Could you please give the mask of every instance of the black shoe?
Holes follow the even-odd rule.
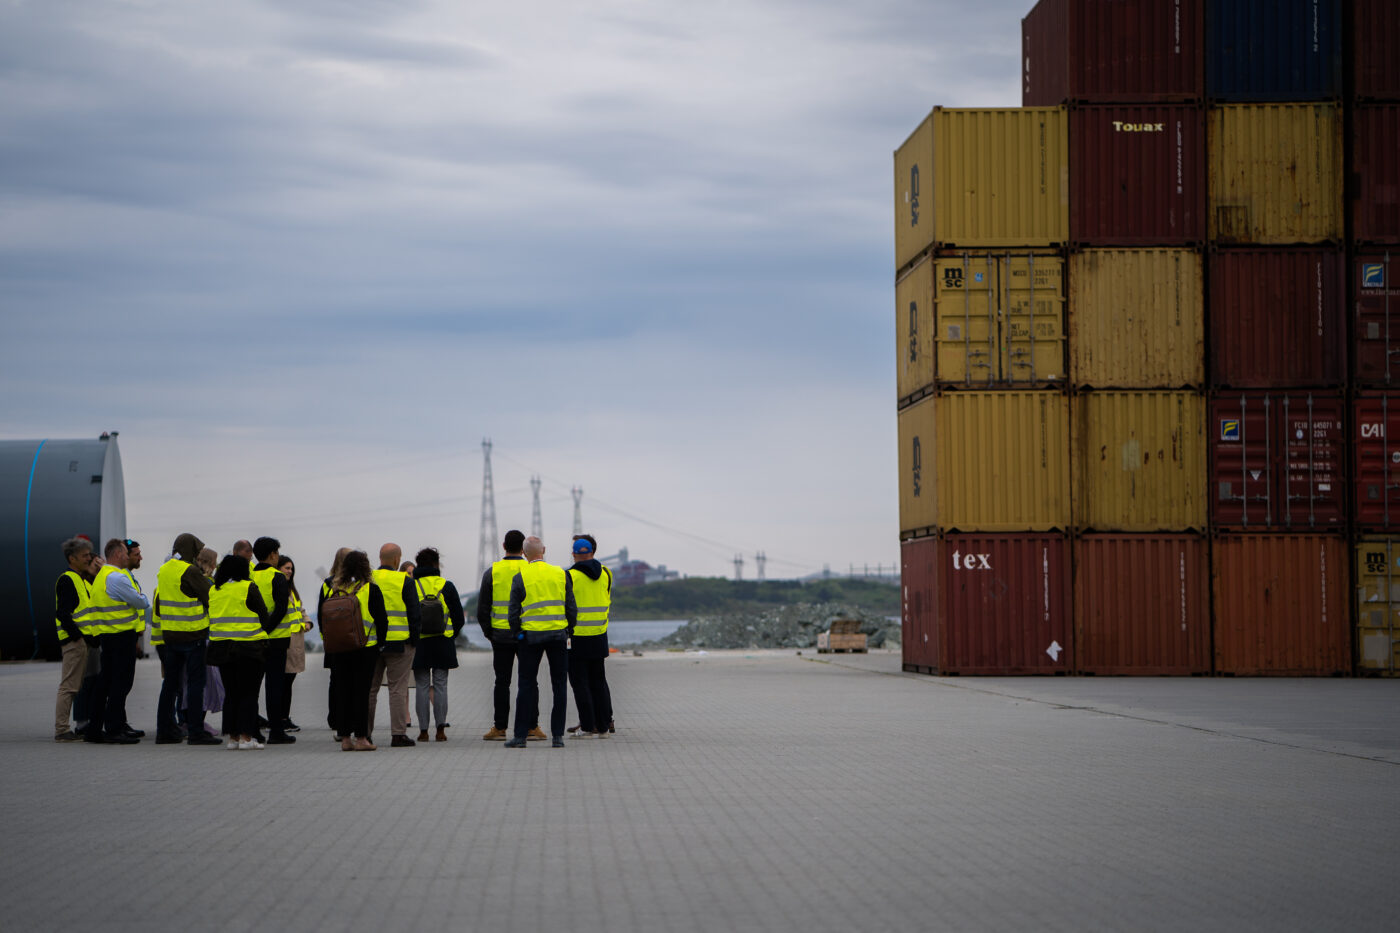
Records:
[[[221,740],[202,730],[188,736],[187,743],[192,746],[198,745],[207,746],[218,746],[224,744]]]
[[[567,728],[566,732],[571,734],[580,731],[581,724],[577,724]]]
[[[146,737],[146,732],[132,727],[128,724],[123,725],[123,732],[138,739]]]
[[[180,744],[183,740],[181,736],[177,733],[164,733],[158,732],[154,743],[158,745],[167,744]]]
[[[562,736],[554,736],[552,739],[552,748],[566,748],[564,739]]]
[[[83,740],[88,743],[97,744],[107,744],[107,739],[103,733],[95,731],[89,731],[83,734]]]
[[[293,733],[301,731],[302,728],[289,719],[284,721],[283,727],[283,731],[287,733]]]
[[[69,730],[59,734],[55,735],[55,741],[62,743],[78,742],[83,740],[84,736],[80,733]]]
[[[411,739],[406,735],[394,735],[391,739],[391,747],[411,747],[417,744]]]
[[[513,737],[504,742],[504,747],[509,748],[526,748],[526,739],[522,737]]]
[[[611,734],[615,734],[615,724],[611,719],[608,724],[607,732]]]
[[[269,726],[269,721],[263,716],[259,715],[257,718],[257,725],[259,730],[260,730]]]
[[[119,734],[108,734],[104,737],[107,744],[117,744],[121,745],[140,744],[141,738],[128,732],[124,732]]]
[[[284,733],[272,733],[265,744],[272,745],[277,745],[294,744],[296,741],[296,737],[288,735]]]

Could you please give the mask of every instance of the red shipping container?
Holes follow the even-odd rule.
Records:
[[[1349,605],[1349,549],[1343,535],[1223,535],[1214,540],[1212,549],[1215,673],[1243,675],[1337,675],[1351,672]]]
[[[1341,393],[1255,392],[1221,394],[1211,399],[1208,426],[1211,438],[1210,477],[1212,526],[1218,529],[1243,530],[1344,530],[1346,523],[1346,406]]]
[[[1069,553],[1064,536],[1027,532],[1008,534],[951,534],[906,542],[903,562],[905,602],[904,667],[944,674],[1008,675],[1069,673],[1073,669],[1069,607]]]
[[[1205,110],[1192,104],[1158,105],[1080,105],[1070,110],[1071,211],[1070,239],[1081,246],[1188,246],[1205,240],[1206,181]]]
[[[1095,102],[1121,102],[1200,101],[1204,91],[1203,0],[1040,0],[1023,20],[1023,106],[1054,106],[1070,101]]]
[[[1367,392],[1360,395],[1354,401],[1354,419],[1355,519],[1358,529],[1364,531],[1388,531],[1400,529],[1400,393]]]
[[[1351,51],[1353,70],[1353,97],[1358,100],[1400,100],[1400,55],[1395,54],[1400,44],[1400,5],[1393,0],[1352,0],[1353,13]]]
[[[1348,188],[1352,201],[1352,240],[1357,243],[1378,244],[1400,244],[1400,103],[1355,106],[1352,111],[1352,163],[1349,167]]]
[[[1344,252],[1333,248],[1242,248],[1214,250],[1209,255],[1209,290],[1208,321],[1211,380],[1215,388],[1336,387],[1346,383]]]
[[[1086,535],[1073,542],[1073,606],[1076,670],[1081,673],[1107,675],[1183,675],[1209,673],[1211,662],[1210,627],[1209,557],[1206,539],[1196,535],[1141,534],[1137,535]]]
[[[1394,257],[1389,251],[1363,252],[1354,255],[1351,262],[1352,276],[1351,282],[1355,315],[1353,334],[1356,383],[1363,387],[1386,388],[1400,381],[1400,283],[1393,276],[1400,271],[1400,264],[1393,261],[1400,258],[1400,249]]]

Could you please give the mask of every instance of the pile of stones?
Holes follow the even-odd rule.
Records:
[[[873,614],[839,603],[799,603],[757,613],[739,613],[699,616],[669,635],[648,644],[655,647],[676,647],[721,649],[815,648],[818,634],[828,630],[832,621],[838,619],[855,619],[860,621],[860,631],[867,635],[868,647],[899,649],[901,629],[899,621]]]

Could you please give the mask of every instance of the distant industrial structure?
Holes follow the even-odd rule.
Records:
[[[664,565],[652,566],[644,561],[630,559],[628,548],[623,547],[616,554],[598,559],[612,571],[615,583],[620,586],[634,586],[680,579],[679,571],[670,570]]]

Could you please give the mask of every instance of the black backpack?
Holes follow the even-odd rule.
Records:
[[[444,635],[446,628],[446,610],[440,595],[426,596],[420,581],[415,581],[418,589],[419,597],[420,635]]]

